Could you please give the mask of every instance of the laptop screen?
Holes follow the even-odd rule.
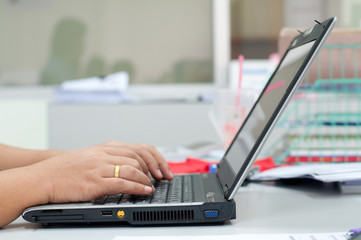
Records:
[[[266,88],[248,118],[244,123],[241,130],[236,137],[236,139],[225,155],[225,159],[230,166],[235,176],[239,171],[259,138],[269,122],[277,107],[280,103],[292,81],[296,75],[313,45],[314,41],[310,42],[290,50],[285,57],[271,80],[266,87]]]

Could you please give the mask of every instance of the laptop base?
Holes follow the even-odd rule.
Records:
[[[228,220],[236,218],[236,207],[235,203],[232,199],[231,201],[210,203],[204,203],[200,205],[194,202],[194,206],[181,206],[157,207],[158,206],[150,207],[148,204],[146,209],[142,209],[142,206],[124,207],[118,206],[103,208],[62,209],[44,210],[33,211],[31,215],[23,215],[24,219],[30,222],[35,222],[44,224],[51,223],[129,223],[133,225],[147,225],[170,224],[222,223]]]

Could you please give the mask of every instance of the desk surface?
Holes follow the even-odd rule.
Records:
[[[132,227],[128,226],[110,226],[88,227],[84,226],[45,228],[38,224],[28,223],[20,218],[0,231],[0,239],[34,239],[38,240],[59,239],[112,239],[117,236],[142,236],[146,236],[179,235],[191,236],[208,235],[277,233],[293,233],[342,232],[360,225],[359,216],[361,216],[361,195],[342,195],[326,186],[308,187],[277,185],[271,184],[259,184],[253,183],[241,188],[235,198],[237,205],[237,219],[228,222],[223,225],[189,226]]]

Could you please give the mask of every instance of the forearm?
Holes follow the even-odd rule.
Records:
[[[9,147],[2,145],[7,159],[17,159],[27,166],[0,171],[0,227],[5,225],[19,217],[24,209],[29,207],[48,203],[83,202],[93,200],[105,195],[129,194],[146,195],[151,193],[155,190],[148,175],[149,171],[157,178],[173,179],[164,159],[155,148],[147,145],[120,144],[115,141],[83,149],[68,151],[49,158],[47,154],[54,154],[54,152],[43,154],[22,149],[16,149],[14,156],[14,150]],[[115,166],[119,166],[119,176],[115,176]],[[32,165],[31,161],[39,161]],[[0,157],[4,154],[0,150]],[[24,157],[28,161],[21,161]],[[32,156],[24,156],[28,154]]]
[[[8,170],[0,171],[0,208],[1,214],[0,223],[0,227],[4,226],[11,222],[20,216],[23,210],[31,206],[47,203],[49,201],[48,196],[49,188],[47,181],[44,181],[41,177],[32,166],[28,166],[30,167],[25,167],[12,169]]]
[[[63,151],[55,150],[32,150],[14,147],[9,146],[2,144],[0,144],[0,171],[3,170],[18,167],[27,166],[51,157]]]

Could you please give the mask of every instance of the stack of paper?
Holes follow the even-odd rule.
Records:
[[[258,181],[286,179],[305,178],[313,179],[324,182],[336,182],[340,183],[341,191],[345,193],[354,193],[361,192],[361,162],[356,162],[354,163],[310,163],[293,166],[280,167],[261,172],[254,173],[253,175],[249,176],[250,180]]]
[[[325,182],[336,182],[356,180],[361,180],[361,161],[356,163],[314,163],[302,164],[294,166],[279,167],[258,173],[256,173],[249,178],[252,180],[273,180],[295,178],[309,178]]]
[[[64,81],[58,90],[56,88],[55,97],[56,102],[67,103],[110,103],[116,103],[123,102],[129,100],[129,98],[126,94],[128,87],[129,77],[126,72],[117,72],[119,73],[114,73],[103,78],[99,77],[95,77],[83,79]]]

